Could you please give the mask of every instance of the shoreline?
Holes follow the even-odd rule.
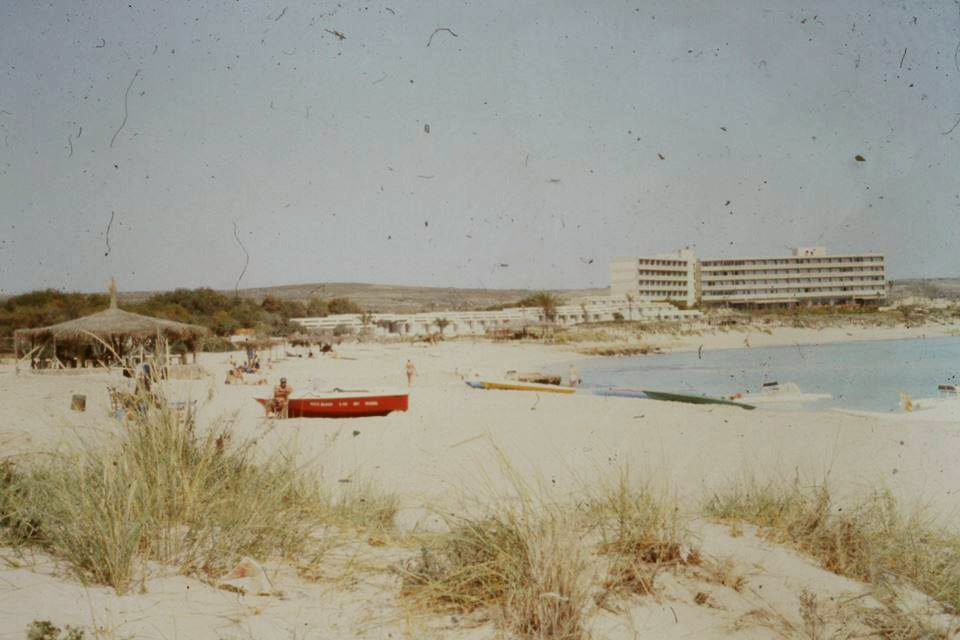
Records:
[[[687,335],[678,335],[670,333],[648,333],[637,339],[601,341],[570,342],[562,344],[539,343],[562,351],[575,353],[584,358],[629,357],[622,354],[602,355],[587,353],[586,350],[594,348],[615,349],[622,348],[627,349],[648,346],[662,353],[689,352],[701,349],[708,351],[761,347],[815,346],[826,344],[906,340],[930,338],[960,337],[960,321],[951,324],[929,323],[908,327],[863,327],[855,324],[820,328],[804,328],[785,327],[765,328],[761,326],[737,327],[722,331],[714,328],[703,333]],[[651,355],[638,353],[629,355]]]

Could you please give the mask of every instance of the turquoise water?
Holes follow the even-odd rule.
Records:
[[[896,410],[902,390],[914,398],[938,396],[937,385],[943,383],[960,384],[960,336],[904,340],[857,342],[807,346],[748,348],[695,352],[689,352],[594,360],[577,364],[585,388],[617,386],[724,396],[746,391],[758,393],[762,382],[796,382],[804,392],[833,394],[833,398],[784,408],[818,410],[834,407],[879,411]]]

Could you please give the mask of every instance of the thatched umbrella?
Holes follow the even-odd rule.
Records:
[[[55,359],[57,340],[78,344],[108,344],[120,353],[127,344],[157,343],[162,338],[168,341],[184,340],[193,343],[194,362],[196,359],[196,339],[209,333],[205,327],[146,316],[125,311],[116,307],[115,287],[111,287],[111,306],[106,310],[87,316],[45,327],[16,330],[14,334],[15,352],[19,355],[18,343],[22,339],[33,343],[53,341]]]

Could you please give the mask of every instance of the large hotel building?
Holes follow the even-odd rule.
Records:
[[[824,247],[802,247],[794,250],[793,255],[784,257],[751,257],[697,260],[690,248],[672,254],[649,257],[614,258],[610,265],[611,295],[631,295],[640,299],[684,303],[689,307],[697,304],[737,306],[854,303],[878,303],[887,295],[883,254],[829,255]]]

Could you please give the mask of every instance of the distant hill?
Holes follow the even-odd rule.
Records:
[[[426,287],[357,283],[310,283],[238,290],[240,297],[260,300],[269,295],[282,300],[295,300],[306,301],[313,297],[328,298],[349,298],[365,309],[372,311],[403,313],[437,310],[469,310],[509,304],[538,292],[526,289],[482,289],[435,287]],[[912,296],[935,298],[960,299],[960,278],[899,279],[890,282],[890,301]],[[607,288],[552,290],[550,292],[570,303],[587,296],[608,295]],[[142,302],[160,291],[129,291],[119,293],[119,302],[130,304]],[[220,292],[231,296],[234,290],[224,290]],[[0,296],[1,301],[11,296]]]
[[[278,299],[307,301],[315,296],[323,299],[348,297],[363,308],[372,311],[402,313],[436,310],[468,310],[512,303],[537,292],[524,289],[477,289],[424,287],[355,283],[315,283],[311,284],[287,285],[261,288],[241,289],[238,293],[240,297],[261,300],[268,295]],[[550,291],[565,301],[572,301],[586,296],[607,295],[608,289],[573,289]],[[158,291],[138,291],[134,292],[120,292],[118,298],[120,303],[133,303],[142,302]],[[234,290],[221,292],[232,296]]]
[[[960,299],[960,278],[936,278],[934,279],[912,279],[891,281],[890,301],[893,301],[912,296],[932,298]]]

